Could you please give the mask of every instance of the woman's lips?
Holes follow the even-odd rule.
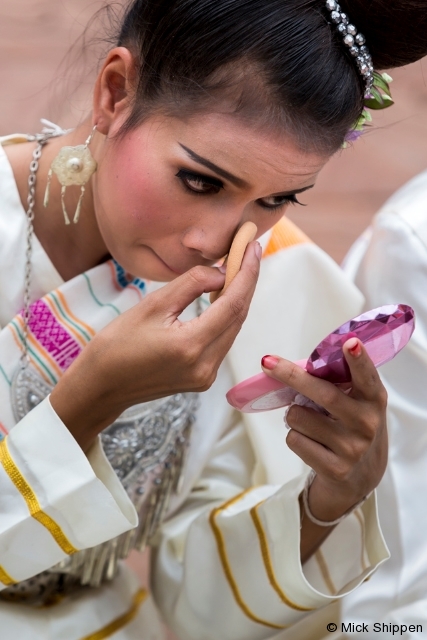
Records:
[[[170,266],[165,262],[161,259],[160,259],[167,268],[174,273],[178,275],[181,275],[186,272],[184,271],[179,271],[175,269]]]
[[[175,268],[170,265],[166,262],[153,250],[152,250],[161,263],[170,271],[177,275],[181,275],[189,270],[193,267],[201,265],[202,266],[211,266],[217,263],[215,262],[202,261],[190,264],[183,268]]]
[[[178,271],[178,270],[173,268],[161,258],[160,257],[157,253],[154,252],[159,261],[165,266],[168,270],[177,275],[182,275],[183,271]]]
[[[157,258],[168,270],[177,275],[182,275],[188,269],[183,270],[179,270],[171,266],[160,257],[155,251],[151,249]]]

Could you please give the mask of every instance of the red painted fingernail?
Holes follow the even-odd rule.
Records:
[[[358,357],[361,355],[362,351],[360,343],[358,339],[356,338],[352,338],[346,342],[346,345],[350,353],[353,357]]]
[[[263,357],[261,361],[262,367],[268,370],[273,370],[276,366],[278,364],[279,360],[278,358],[270,355],[267,355]]]

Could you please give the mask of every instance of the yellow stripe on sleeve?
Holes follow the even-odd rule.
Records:
[[[6,438],[0,444],[0,462],[3,466],[10,479],[24,499],[28,507],[31,516],[47,529],[61,549],[68,555],[72,555],[78,551],[70,542],[58,524],[47,514],[42,509],[34,492],[26,480],[13,460],[8,448]]]
[[[230,506],[238,502],[248,493],[253,489],[249,489],[240,494],[222,505],[212,510],[209,520],[216,540],[218,551],[225,576],[238,605],[245,615],[254,622],[275,629],[285,629],[285,626],[277,625],[264,620],[255,615],[244,601],[240,593],[236,580],[233,575],[230,563],[228,557],[224,537],[222,532],[216,521],[217,516],[219,515]]]
[[[281,588],[278,582],[274,571],[266,535],[260,518],[258,513],[258,509],[263,503],[263,501],[251,509],[250,514],[257,532],[262,556],[267,575],[271,585],[278,595],[284,604],[295,610],[307,612],[313,610],[313,608],[304,607],[291,601]]]
[[[98,631],[83,638],[80,640],[103,640],[110,637],[132,621],[137,614],[140,607],[147,597],[148,593],[145,589],[140,589],[135,595],[130,609],[125,613]]]
[[[4,585],[8,587],[17,584],[17,580],[16,582],[5,570],[1,565],[0,568],[0,580]]]

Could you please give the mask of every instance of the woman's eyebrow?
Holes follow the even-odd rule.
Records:
[[[242,188],[248,186],[248,183],[242,179],[232,174],[213,163],[209,160],[199,155],[192,150],[180,143],[179,143],[181,147],[193,161],[211,170],[235,185]]]
[[[291,191],[281,192],[277,194],[272,194],[272,196],[270,197],[287,196],[296,195],[304,192],[308,190],[313,188],[316,184],[313,184],[302,188],[290,190]]]
[[[224,169],[213,163],[209,160],[199,155],[195,152],[181,143],[178,144],[184,149],[187,154],[192,160],[201,165],[206,167],[237,186],[243,188],[249,186],[247,182],[240,178],[230,173]],[[314,184],[301,188],[279,193],[272,196],[287,196],[296,195],[304,192],[314,187]]]

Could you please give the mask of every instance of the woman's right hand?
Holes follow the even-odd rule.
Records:
[[[120,316],[97,334],[63,376],[51,394],[52,407],[85,451],[90,447],[97,435],[127,408],[133,405],[181,392],[204,391],[213,384],[219,367],[234,341],[247,315],[258,277],[261,253],[261,247],[256,241],[248,246],[240,271],[224,294],[199,317],[187,322],[181,322],[178,318],[186,307],[202,294],[223,287],[225,276],[216,268],[196,267],[149,295],[140,303]]]
[[[287,438],[288,447],[317,473],[308,495],[308,504],[311,514],[323,523],[334,521],[345,515],[378,486],[386,469],[388,454],[388,441],[386,416],[387,394],[378,373],[363,344],[357,338],[351,338],[343,345],[343,352],[351,374],[351,390],[346,391],[325,380],[312,376],[294,363],[275,356],[268,356],[263,359],[264,373],[288,385],[326,410],[327,416],[311,408],[293,405],[287,413],[286,422],[290,429]],[[301,539],[301,557],[304,562],[313,554],[334,527],[316,525],[308,516],[302,518]],[[306,511],[302,508],[303,517]]]

